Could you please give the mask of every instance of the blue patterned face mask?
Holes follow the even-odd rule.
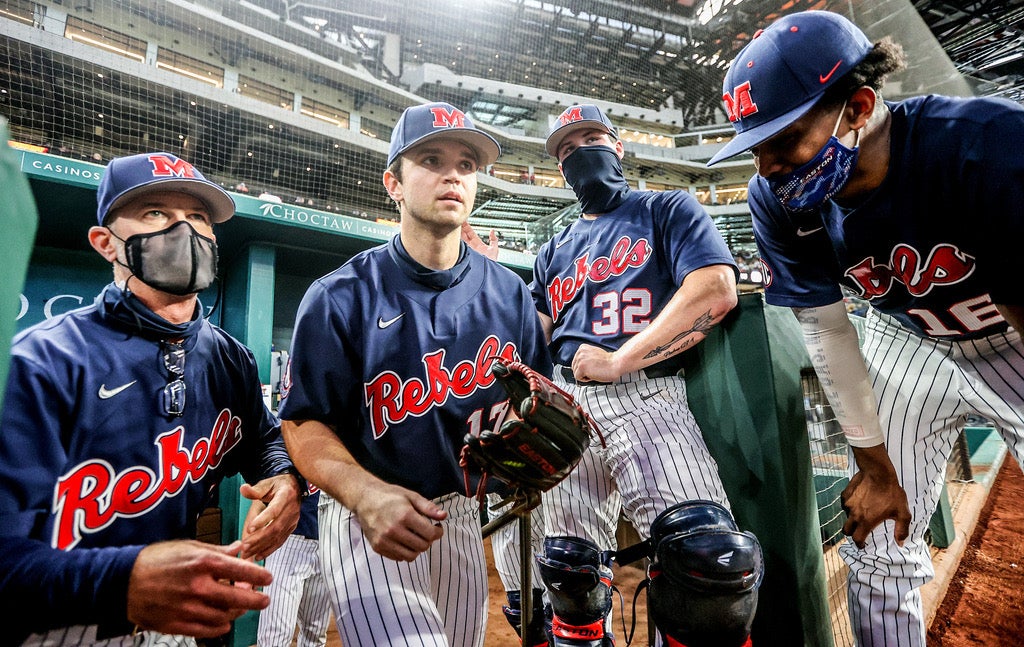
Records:
[[[796,169],[783,175],[766,178],[772,193],[785,209],[794,212],[805,212],[814,210],[841,191],[850,178],[858,157],[859,149],[860,130],[856,131],[856,138],[852,149],[843,145],[836,136],[846,104],[844,103],[832,135],[820,151],[808,162]]]

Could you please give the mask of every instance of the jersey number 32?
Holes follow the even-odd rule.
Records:
[[[650,322],[650,317],[652,306],[652,298],[650,290],[643,288],[627,288],[620,293],[615,291],[603,292],[596,295],[593,300],[593,308],[599,312],[600,318],[592,322],[592,334],[602,336],[624,334],[635,334],[645,329]]]

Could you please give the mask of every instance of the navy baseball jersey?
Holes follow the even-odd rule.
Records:
[[[5,597],[26,577],[53,584],[49,599],[39,600],[40,608],[62,608],[69,613],[119,609],[123,620],[128,576],[140,548],[155,541],[193,537],[197,519],[222,477],[241,472],[250,483],[292,468],[276,420],[264,405],[253,355],[247,348],[201,317],[178,327],[158,318],[115,285],[108,285],[93,304],[50,319],[20,333],[13,342],[11,366],[0,430],[0,558],[10,579],[0,582],[0,596]],[[165,366],[162,339],[181,338],[184,349],[185,404],[182,416],[165,415],[163,393],[172,376]]]
[[[551,351],[556,364],[569,366],[580,343],[587,343],[610,350],[616,350],[633,335],[643,330],[673,296],[689,272],[709,265],[722,264],[735,266],[734,259],[711,219],[694,197],[683,191],[655,192],[631,190],[617,208],[595,219],[579,218],[539,249],[531,291],[538,310],[554,321]]]
[[[489,369],[493,357],[517,358],[549,376],[552,369],[540,325],[525,283],[511,271],[462,246],[462,258],[453,269],[435,273],[417,266],[404,251],[397,235],[388,243],[358,254],[339,269],[311,284],[297,312],[285,397],[279,411],[283,420],[316,420],[335,428],[338,436],[360,464],[376,476],[431,498],[465,490],[459,456],[466,433],[478,434],[504,418],[508,400]]]
[[[785,211],[773,197],[764,178],[754,175],[748,187],[755,234],[766,271],[766,299],[771,304],[795,307],[822,306],[839,300],[841,283],[919,335],[954,340],[976,338],[1003,331],[1008,327],[992,303],[1024,304],[1016,273],[1018,242],[1024,238],[1024,220],[1020,213],[1024,190],[1024,107],[999,99],[967,100],[929,95],[889,104],[892,114],[889,173],[880,187],[858,204],[841,206],[832,200],[810,215],[795,215]]]
[[[304,498],[301,505],[299,521],[297,526],[293,533],[309,539],[317,540],[319,538],[318,521],[318,510],[320,495],[319,489],[311,483],[307,483],[308,496]]]

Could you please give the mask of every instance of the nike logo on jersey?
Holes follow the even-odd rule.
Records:
[[[98,394],[99,399],[108,399],[117,395],[135,384],[138,380],[133,380],[133,381],[118,387],[111,389],[107,389],[103,383],[99,389]]]
[[[646,394],[641,394],[640,396],[641,400],[646,401],[656,396],[662,392],[662,390],[659,390],[652,393]]]
[[[555,244],[555,248],[558,249],[572,240],[572,236],[570,236],[560,241]]]
[[[377,323],[379,329],[385,329],[395,323],[403,317],[405,313],[401,313],[394,318],[387,320],[385,320],[380,316]]]
[[[810,235],[822,230],[825,227],[821,226],[814,229],[807,230],[801,229],[803,228],[798,228],[796,232],[798,236],[802,237]]]
[[[825,75],[819,75],[819,80],[821,84],[827,83],[842,63],[842,59],[840,59],[830,71]]]

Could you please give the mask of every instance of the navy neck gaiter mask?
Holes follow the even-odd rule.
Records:
[[[624,200],[630,189],[624,177],[620,160],[614,149],[602,145],[579,147],[562,161],[562,172],[567,182],[573,190],[580,203],[584,214],[594,215],[607,213],[618,207]]]

